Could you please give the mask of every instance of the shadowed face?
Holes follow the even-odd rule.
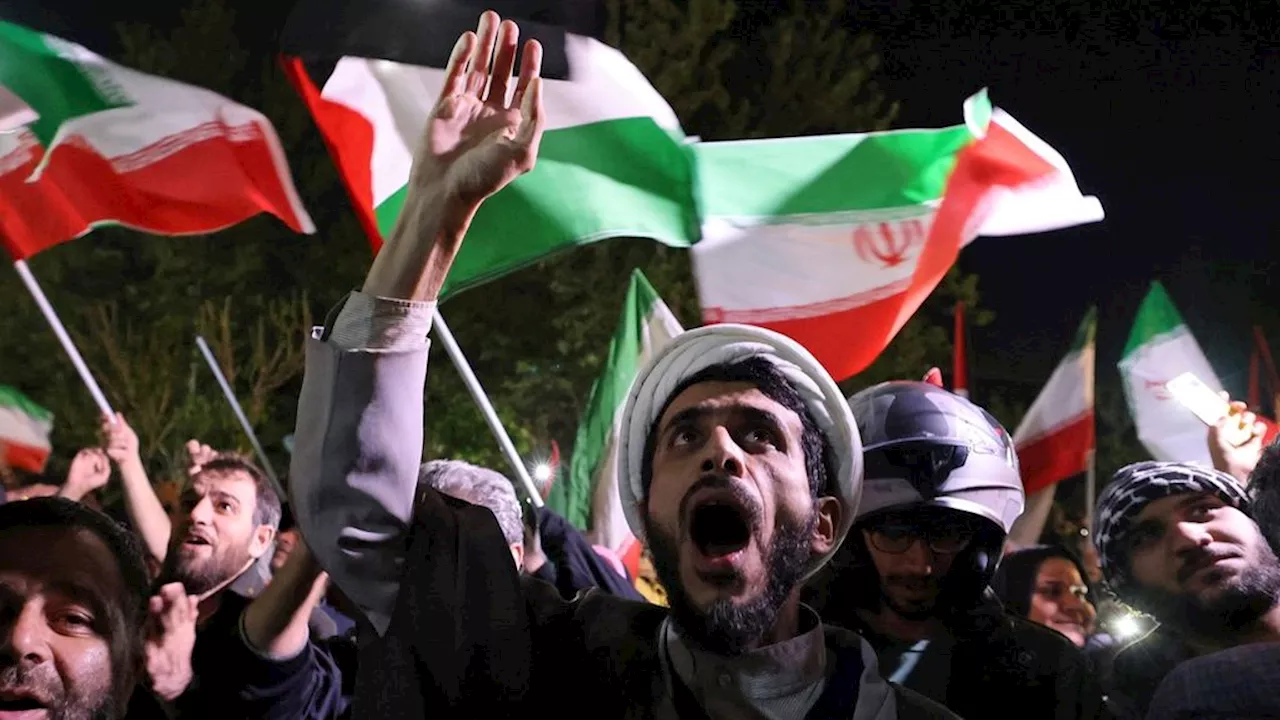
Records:
[[[828,497],[815,500],[811,491],[802,443],[803,426],[799,415],[746,382],[704,382],[691,385],[673,399],[657,423],[653,440],[652,481],[645,507],[647,532],[657,574],[670,595],[673,617],[686,633],[714,651],[730,654],[752,647],[775,622],[779,610],[797,585],[811,556],[832,549],[839,519],[838,501]]]
[[[1256,525],[1247,515],[1211,494],[1181,494],[1155,500],[1144,507],[1125,536],[1125,548],[1131,574],[1142,600],[1162,623],[1193,623],[1183,627],[1238,625],[1249,622],[1273,607],[1280,592],[1280,564]]]
[[[0,534],[0,671],[0,720],[94,720],[111,716],[117,699],[113,697],[112,642],[128,642],[129,631],[122,624],[126,589],[116,560],[106,545],[88,530],[54,527],[13,528]]]

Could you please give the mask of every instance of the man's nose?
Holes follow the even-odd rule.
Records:
[[[712,432],[706,447],[706,454],[700,468],[703,473],[719,472],[731,476],[741,476],[744,466],[743,450],[734,440],[728,430],[722,426],[718,426]]]
[[[189,514],[190,520],[194,523],[208,524],[212,522],[213,513],[211,500],[207,496],[199,498],[192,507]]]
[[[1193,522],[1176,522],[1168,534],[1168,541],[1173,554],[1179,555],[1206,547],[1212,543],[1212,538],[1205,523]]]
[[[12,620],[12,624],[0,629],[3,634],[3,641],[0,645],[0,665],[11,664],[39,665],[50,660],[49,639],[50,628],[39,603],[27,602]]]
[[[924,575],[932,574],[932,565],[934,561],[933,551],[929,547],[926,539],[918,537],[912,539],[911,543],[900,556],[903,565],[912,571]]]

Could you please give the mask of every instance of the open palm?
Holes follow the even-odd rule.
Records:
[[[544,124],[540,93],[541,46],[533,39],[526,43],[516,87],[511,87],[519,30],[513,22],[500,22],[495,12],[482,15],[477,32],[464,33],[455,47],[446,70],[442,93],[427,123],[414,171],[415,185],[440,183],[453,197],[474,204],[490,196],[533,167]]]

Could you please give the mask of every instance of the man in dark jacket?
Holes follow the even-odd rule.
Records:
[[[1007,432],[988,413],[961,397],[928,382],[889,382],[870,388],[849,398],[863,441],[868,481],[854,530],[839,555],[812,590],[824,617],[859,630],[876,648],[885,676],[940,702],[963,717],[983,717],[995,712],[1020,717],[1075,719],[1104,717],[1101,691],[1081,653],[1064,636],[1005,611],[988,589],[1010,526],[1023,509],[1023,493],[1016,455]]]
[[[331,325],[311,339],[299,408],[291,482],[293,506],[305,539],[331,578],[362,610],[376,634],[361,650],[354,710],[356,717],[396,718],[569,716],[603,718],[900,717],[948,717],[945,710],[882,680],[873,651],[855,634],[826,626],[797,600],[800,582],[829,559],[851,524],[861,485],[861,456],[856,429],[837,386],[810,354],[783,336],[756,328],[722,325],[684,333],[642,368],[622,412],[618,473],[623,506],[633,535],[647,537],[672,598],[672,610],[591,592],[570,603],[548,584],[518,575],[507,540],[490,511],[418,486],[428,332],[437,295],[471,220],[483,200],[532,167],[546,118],[541,103],[540,44],[527,43],[518,82],[513,79],[518,29],[486,12],[477,32],[461,36],[442,79],[441,96],[426,124],[403,211],[360,291],[349,296]]]

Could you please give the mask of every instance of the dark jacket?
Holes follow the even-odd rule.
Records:
[[[1078,720],[1111,717],[1104,705],[1101,687],[1081,651],[1059,633],[1006,612],[994,597],[988,594],[979,605],[947,625],[955,640],[950,661],[950,673],[944,697],[932,697],[963,717],[972,718],[987,717],[998,711],[1001,716],[1050,720]],[[819,611],[827,621],[857,630],[880,652],[891,640],[877,636],[861,619],[853,607],[829,601]]]
[[[606,561],[597,554],[588,539],[564,518],[547,507],[533,509],[538,515],[538,524],[543,550],[555,571],[555,584],[564,598],[571,599],[581,591],[596,587],[608,594],[640,602],[645,600],[628,579],[619,575]]]
[[[1112,663],[1110,682],[1108,688],[1108,701],[1115,715],[1122,720],[1139,720],[1147,716],[1152,699],[1164,678],[1178,665],[1196,656],[1191,648],[1169,632],[1158,627],[1126,646],[1116,654]]]
[[[233,592],[224,591],[220,606],[200,630],[192,656],[193,682],[186,692],[176,700],[175,705],[181,720],[196,718],[252,718],[256,720],[317,720],[337,717],[341,706],[341,676],[327,652],[310,642],[297,657],[281,661],[265,658],[249,647],[244,638],[241,627],[241,616],[251,600]]]
[[[1190,660],[1179,665],[1167,675],[1155,692],[1147,716],[1151,720],[1273,720],[1280,717],[1280,693],[1275,692],[1280,683],[1280,643],[1259,643],[1240,646]]]

